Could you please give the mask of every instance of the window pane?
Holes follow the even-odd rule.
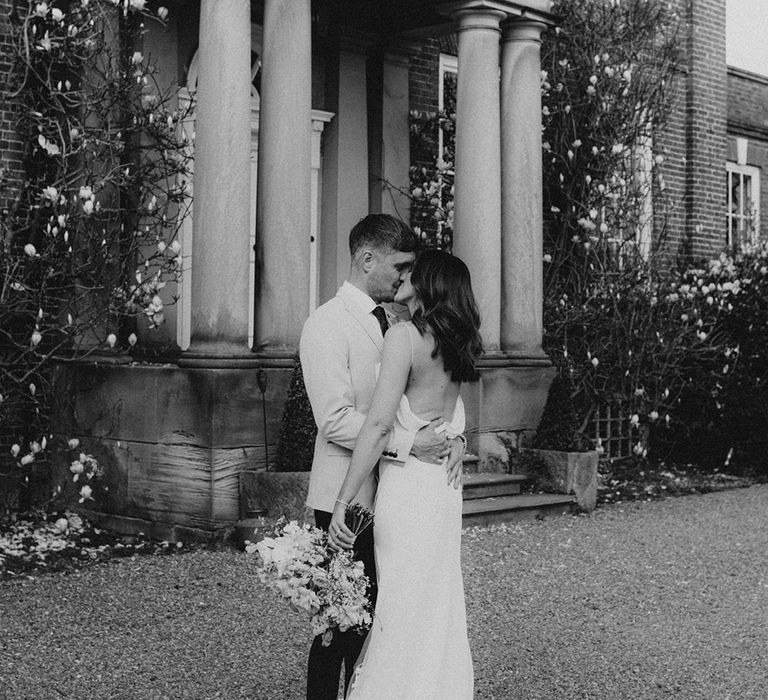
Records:
[[[730,196],[730,210],[732,214],[740,214],[740,203],[741,199],[740,188],[740,177],[738,173],[731,173]]]

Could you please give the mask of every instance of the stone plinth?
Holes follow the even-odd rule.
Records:
[[[467,415],[466,433],[469,451],[479,457],[478,472],[504,472],[508,470],[510,448],[518,447],[527,435],[532,435],[539,423],[550,385],[556,371],[547,361],[539,364],[517,364],[503,357],[495,358],[489,356],[482,361],[479,382],[465,384],[462,389]]]
[[[59,400],[55,410],[55,432],[63,437],[79,437],[83,451],[94,454],[103,468],[107,494],[92,506],[100,521],[123,532],[143,532],[168,539],[181,536],[212,537],[232,526],[240,518],[239,481],[242,470],[265,469],[265,445],[261,397],[254,369],[207,369],[148,364],[118,365],[82,364],[58,367]],[[276,368],[267,370],[266,412],[269,455],[274,458],[290,370]],[[56,466],[63,474],[69,465]]]
[[[536,478],[541,488],[548,492],[570,494],[575,495],[579,508],[589,512],[596,507],[598,472],[598,455],[596,451],[578,452],[569,452],[535,449],[522,449],[521,457],[528,473]]]
[[[241,511],[244,518],[256,513],[270,522],[282,517],[292,520],[313,522],[313,513],[306,508],[305,502],[307,496],[310,472],[282,472],[246,471],[241,474]]]

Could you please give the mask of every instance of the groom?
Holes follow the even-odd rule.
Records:
[[[327,530],[338,493],[347,471],[356,439],[370,405],[376,381],[375,366],[380,363],[384,336],[391,317],[380,304],[391,301],[414,263],[418,240],[412,229],[397,218],[384,214],[370,214],[357,223],[350,232],[349,244],[352,261],[349,275],[334,298],[314,311],[305,324],[300,341],[300,356],[306,389],[318,428],[307,500],[307,506],[313,509],[317,526]],[[320,635],[313,642],[308,662],[307,700],[336,700],[342,661],[345,667],[345,687],[348,682],[365,638],[352,631],[341,633],[336,631],[329,646],[323,648]],[[417,433],[395,430],[384,453],[392,460],[404,462],[410,452],[423,461],[439,463],[447,455],[449,475],[452,480],[461,469],[464,446],[461,440],[449,441],[434,431],[438,420]],[[373,528],[368,528],[355,540],[354,549],[372,583],[376,581],[373,547]],[[376,475],[372,472],[354,500],[372,510],[376,487]],[[371,593],[375,601],[374,584]]]

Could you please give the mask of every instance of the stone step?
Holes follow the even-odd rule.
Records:
[[[519,494],[521,490],[521,484],[528,480],[528,476],[500,473],[474,473],[463,475],[463,498],[466,500]]]
[[[478,525],[485,525],[504,522],[517,522],[536,519],[541,517],[562,514],[571,512],[575,504],[575,499],[572,495],[550,494],[526,494],[509,496],[464,500],[462,523],[464,527]]]

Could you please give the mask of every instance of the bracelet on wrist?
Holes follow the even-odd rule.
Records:
[[[335,502],[342,505],[346,508],[347,506],[348,508],[350,504],[337,498]]]

